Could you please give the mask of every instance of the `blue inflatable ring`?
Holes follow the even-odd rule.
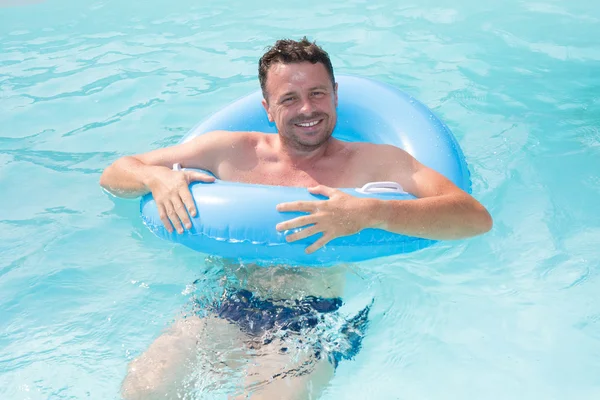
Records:
[[[418,250],[431,245],[435,241],[396,234],[376,229],[366,229],[354,235],[335,239],[313,254],[307,255],[304,250],[321,235],[317,235],[292,243],[286,242],[285,236],[293,232],[278,232],[274,227],[280,222],[302,215],[301,213],[279,213],[275,205],[284,202],[319,199],[304,188],[255,185],[218,180],[211,184],[196,183],[189,185],[199,213],[192,220],[193,227],[182,234],[168,232],[159,218],[157,208],[150,193],[141,199],[141,215],[146,226],[159,237],[178,243],[200,252],[245,262],[313,266],[324,266],[342,262],[354,262]],[[471,187],[468,169],[462,152],[451,132],[427,107],[410,96],[388,85],[360,77],[342,76],[337,79],[339,84],[338,120],[333,136],[341,140],[391,144],[404,149],[423,164],[441,173],[462,189],[470,193]],[[258,91],[235,102],[193,128],[180,142],[186,142],[201,134],[216,130],[277,133],[275,125],[269,122],[261,103],[262,94]],[[415,199],[412,195],[392,191],[388,185],[376,190],[366,185],[363,189],[346,188],[342,190],[355,196],[366,196],[384,199]]]

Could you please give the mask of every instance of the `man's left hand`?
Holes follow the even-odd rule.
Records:
[[[368,209],[368,199],[357,198],[336,189],[321,185],[308,189],[310,193],[325,196],[328,200],[310,201],[299,201],[279,204],[276,209],[281,212],[305,212],[309,214],[280,223],[275,227],[279,232],[308,226],[298,232],[286,236],[287,242],[294,242],[319,233],[324,235],[306,249],[307,254],[313,253],[335,238],[352,235],[368,227],[369,214]]]

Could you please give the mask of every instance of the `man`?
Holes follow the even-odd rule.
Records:
[[[211,132],[183,144],[117,160],[101,176],[101,185],[116,196],[133,197],[152,192],[165,227],[180,233],[191,227],[189,215],[196,216],[196,209],[187,185],[194,181],[212,182],[214,178],[198,172],[171,170],[172,164],[179,163],[184,167],[208,170],[220,179],[248,183],[306,187],[312,193],[327,196],[326,201],[281,203],[278,211],[301,211],[309,214],[279,224],[275,229],[285,230],[309,226],[287,237],[288,241],[295,241],[320,233],[324,234],[305,250],[311,253],[338,237],[353,234],[365,228],[378,228],[407,235],[443,240],[466,238],[491,230],[492,221],[488,212],[481,204],[441,175],[421,164],[406,152],[393,146],[342,142],[331,137],[336,122],[337,90],[332,65],[326,52],[305,38],[300,41],[280,40],[264,54],[259,63],[259,78],[264,98],[262,102],[270,121],[275,122],[279,134],[271,135],[255,132]],[[221,346],[221,353],[226,348],[251,349],[255,358],[246,363],[243,391],[257,398],[304,398],[317,395],[332,375],[334,368],[341,359],[350,357],[357,348],[326,354],[322,347],[312,351],[299,347],[292,349],[287,344],[292,332],[314,328],[319,315],[334,312],[340,307],[344,268],[329,268],[325,271],[294,269],[261,268],[224,263],[225,275],[235,276],[238,288],[225,294],[221,303],[209,307],[201,317],[178,321],[171,331],[158,338],[143,355],[133,362],[124,384],[124,396],[129,398],[173,395],[199,360],[195,349]],[[355,198],[334,188],[359,187],[374,181],[395,181],[419,199],[407,201],[385,201]],[[354,334],[354,345],[358,344],[366,322],[367,308],[345,325],[345,333]],[[235,365],[248,354],[230,354],[222,365]],[[270,316],[271,322],[258,321],[248,308],[261,309],[260,314]],[[280,317],[282,309],[293,319]],[[238,304],[252,304],[244,308]]]

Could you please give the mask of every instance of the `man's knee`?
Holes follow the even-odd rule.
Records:
[[[122,398],[127,400],[144,399],[150,399],[159,397],[159,384],[162,380],[157,374],[156,372],[149,368],[140,368],[140,361],[139,358],[130,363],[127,374],[122,384],[121,391]]]
[[[186,368],[193,360],[195,353],[196,336],[202,324],[198,318],[191,318],[187,320],[179,320],[170,329],[155,340],[146,351],[129,364],[127,374],[122,385],[121,394],[124,399],[139,399],[168,398],[170,392],[177,389],[177,384],[185,377]]]

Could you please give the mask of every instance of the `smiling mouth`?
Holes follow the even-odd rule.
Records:
[[[320,120],[316,120],[299,123],[293,124],[296,126],[303,128],[311,128],[318,125],[322,122],[321,118]]]

